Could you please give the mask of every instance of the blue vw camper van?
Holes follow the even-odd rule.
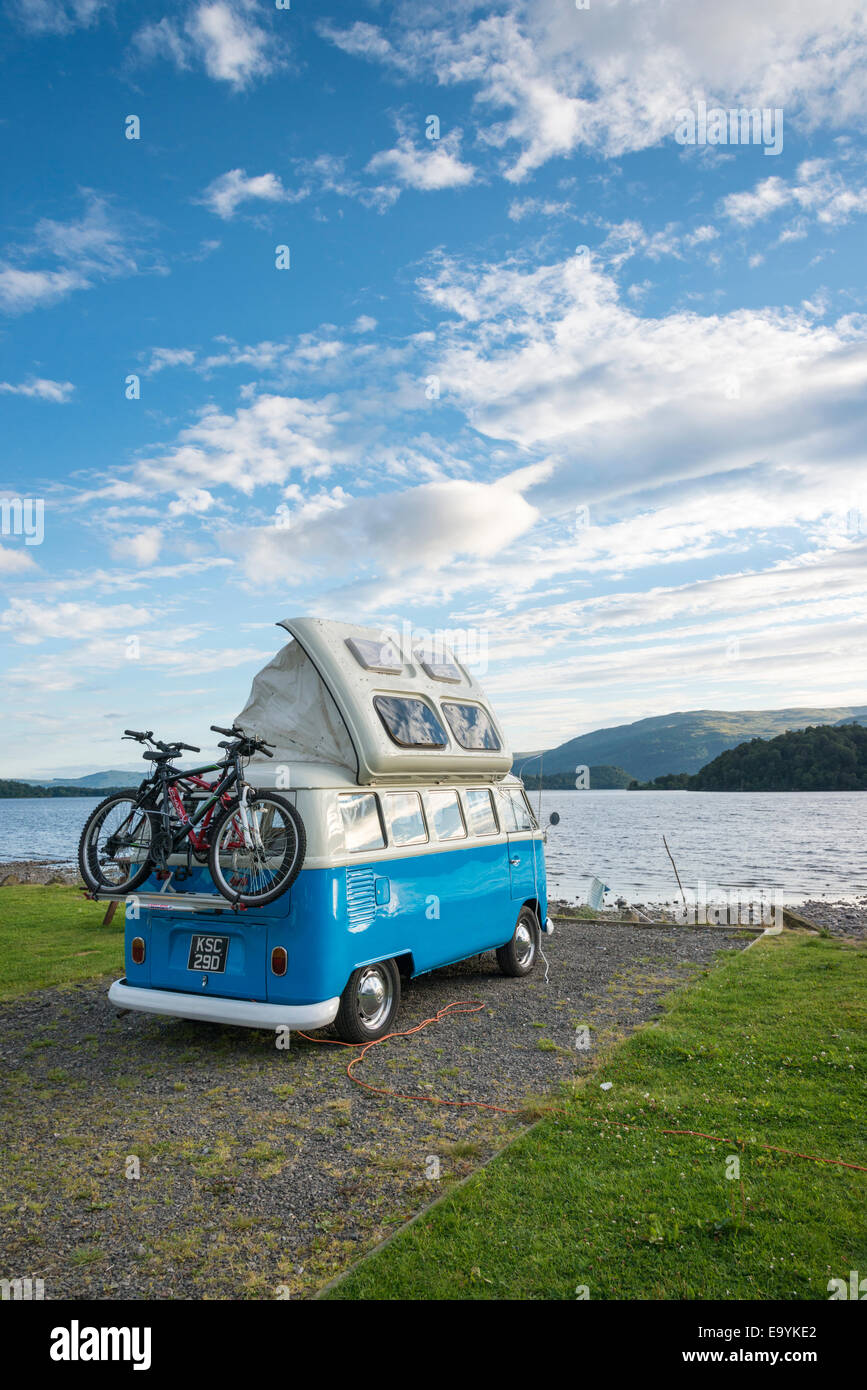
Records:
[[[126,976],[112,985],[108,997],[119,1008],[267,1029],[316,1029],[332,1024],[346,1042],[367,1042],[393,1030],[403,981],[492,949],[506,975],[526,976],[536,964],[542,931],[549,931],[543,836],[520,781],[510,773],[512,755],[484,692],[465,666],[445,651],[425,651],[371,629],[309,618],[282,622],[291,639],[255,678],[249,698],[234,725],[273,746],[273,757],[254,756],[245,777],[254,788],[276,790],[295,805],[306,830],[306,855],[291,889],[262,907],[239,911],[215,890],[207,868],[171,859],[168,878],[152,876],[126,903]]]

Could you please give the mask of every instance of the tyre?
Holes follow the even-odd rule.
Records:
[[[501,972],[509,977],[521,977],[529,974],[534,968],[539,950],[540,940],[540,930],[538,920],[535,913],[531,908],[525,906],[521,908],[513,935],[509,942],[495,951]]]
[[[119,894],[130,893],[147,878],[152,868],[152,827],[149,813],[138,804],[135,794],[119,794],[108,797],[96,807],[87,820],[81,834],[78,850],[79,870],[86,885],[93,891],[108,891]]]
[[[235,802],[218,818],[211,833],[209,864],[211,876],[219,892],[230,901],[250,907],[268,904],[286,891],[298,877],[306,852],[306,834],[302,819],[293,805],[286,799],[272,792],[249,794],[247,805],[247,817],[254,839],[252,848],[246,845],[239,803]]]
[[[400,975],[394,959],[362,967],[353,972],[341,997],[340,1005],[334,1024],[340,1038],[349,1043],[366,1043],[382,1037],[391,1031],[400,1005],[401,990]]]

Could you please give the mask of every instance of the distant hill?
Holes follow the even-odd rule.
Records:
[[[693,775],[677,774],[664,775],[649,783],[633,783],[631,789],[644,790],[682,789],[689,791],[867,791],[867,728],[851,721],[834,725],[812,726],[802,730],[788,732],[769,740],[753,739],[723,753]]]
[[[838,725],[855,720],[867,721],[866,705],[851,707],[803,707],[757,711],[687,711],[652,717],[578,736],[544,753],[543,774],[572,773],[579,766],[605,765],[631,769],[636,779],[646,782],[664,774],[681,773],[693,774],[723,752],[753,738],[771,739],[789,730],[818,725]],[[515,768],[531,754],[519,754],[514,759]],[[526,773],[538,772],[538,761],[524,769]]]
[[[75,788],[81,792],[93,789],[109,789],[136,787],[149,770],[143,763],[142,770],[112,770],[93,773],[76,778],[31,779],[28,785],[32,785],[53,788]]]
[[[587,778],[587,790],[627,789],[634,780],[631,774],[622,768],[605,765],[589,766],[589,774]],[[566,773],[542,774],[542,790],[576,790],[576,776],[574,770]],[[525,768],[523,778],[528,789],[539,788],[538,768],[538,762]]]
[[[100,798],[112,791],[129,789],[116,786],[76,786],[32,784],[8,779],[0,779],[0,799],[75,797],[88,796]]]

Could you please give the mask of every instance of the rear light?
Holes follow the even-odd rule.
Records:
[[[139,937],[134,937],[131,943],[131,955],[133,963],[140,965],[145,961],[145,942],[143,938]]]
[[[271,957],[271,968],[273,973],[278,976],[282,976],[286,974],[288,963],[287,951],[282,947],[276,947],[272,950]]]

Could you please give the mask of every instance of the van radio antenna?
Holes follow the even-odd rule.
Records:
[[[537,818],[541,825],[541,805],[542,785],[544,750],[538,754],[533,755],[523,760],[517,773],[518,777],[521,778],[523,770],[527,763],[538,758],[540,762],[539,777],[539,787],[538,810]]]

